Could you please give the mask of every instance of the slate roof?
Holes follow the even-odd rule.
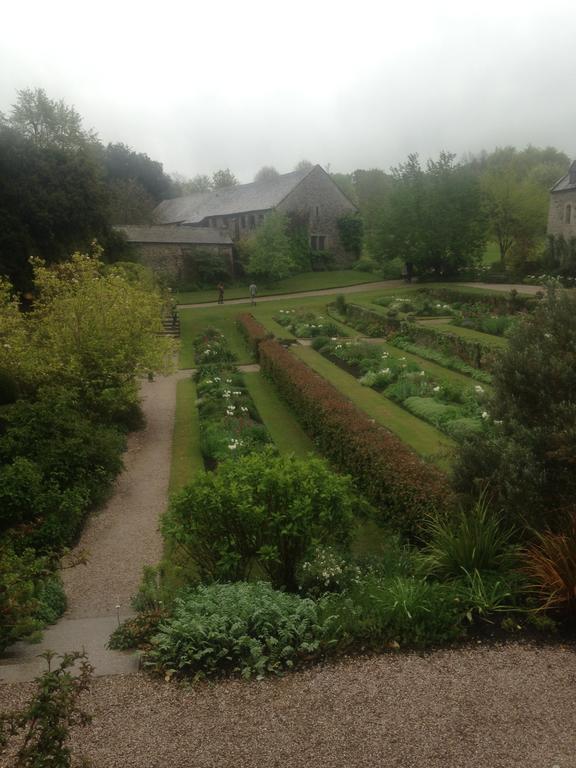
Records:
[[[576,189],[576,160],[570,167],[569,173],[564,176],[560,179],[555,184],[551,189],[551,192],[557,192],[569,190]]]
[[[223,245],[232,245],[232,241],[229,235],[221,232],[217,229],[204,227],[174,226],[125,225],[115,227],[115,229],[124,233],[129,241],[134,243],[165,244]]]
[[[208,217],[267,210],[274,208],[310,173],[312,168],[280,175],[274,179],[215,190],[167,200],[160,203],[154,211],[155,218],[160,224],[198,224]]]

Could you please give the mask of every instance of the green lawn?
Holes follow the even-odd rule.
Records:
[[[244,380],[248,390],[253,399],[259,413],[275,444],[282,453],[293,453],[300,457],[315,451],[314,445],[299,425],[291,409],[280,399],[274,386],[260,373],[245,373]]]
[[[169,487],[169,492],[173,493],[189,483],[196,472],[203,470],[204,466],[199,446],[199,424],[198,415],[195,403],[197,398],[196,387],[194,382],[190,377],[177,382],[175,422],[172,445],[172,452]]]
[[[343,287],[344,286],[374,282],[382,279],[379,275],[351,270],[341,270],[339,271],[309,272],[291,277],[269,286],[259,286],[259,296]],[[176,292],[175,297],[178,303],[201,303],[217,301],[217,289]],[[225,292],[225,299],[249,298],[248,287],[251,281],[246,277],[245,285],[229,287]]]
[[[489,241],[486,245],[482,260],[483,265],[491,265],[496,263],[500,263],[500,252],[499,248],[498,243],[494,241]]]
[[[433,427],[414,416],[382,395],[367,387],[362,386],[355,378],[332,363],[311,348],[298,346],[293,348],[293,353],[326,379],[363,411],[377,422],[386,427],[421,456],[427,458],[440,467],[446,469],[450,464],[448,455],[455,445],[453,441]]]

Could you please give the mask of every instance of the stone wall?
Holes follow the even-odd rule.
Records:
[[[576,189],[570,189],[565,191],[555,192],[550,195],[550,202],[547,233],[550,235],[558,236],[563,234],[566,240],[576,237]]]
[[[340,240],[337,223],[339,218],[346,213],[354,213],[356,208],[339,189],[328,175],[319,167],[315,167],[279,205],[277,209],[283,213],[295,213],[307,221],[310,236],[324,236],[324,249],[334,255],[338,266],[348,266],[354,262],[356,257],[344,251]]]
[[[200,260],[212,259],[224,270],[233,275],[233,254],[231,245],[161,244],[134,244],[139,261],[156,272],[165,275],[171,282],[186,281],[194,282],[198,272],[196,265]]]

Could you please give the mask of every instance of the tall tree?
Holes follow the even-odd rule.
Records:
[[[479,257],[485,243],[485,229],[480,188],[477,177],[466,167],[456,164],[454,155],[443,151],[437,161],[429,161],[426,170],[422,169],[417,155],[410,155],[407,161],[393,170],[393,182],[386,205],[380,213],[380,225],[372,240],[376,257],[386,259],[400,258],[423,272],[433,271],[438,275],[454,274],[458,268],[474,262]]]
[[[286,277],[295,269],[294,256],[294,247],[289,236],[289,222],[286,216],[275,211],[268,215],[253,235],[244,242],[242,249],[248,256],[247,272],[255,277],[268,281],[276,281]]]
[[[239,182],[233,173],[227,168],[216,171],[212,176],[213,189],[218,189],[237,186]]]
[[[276,178],[280,175],[278,171],[272,166],[263,166],[255,175],[254,182],[268,181]]]
[[[176,173],[172,175],[172,184],[173,190],[176,195],[183,196],[189,195],[200,192],[206,192],[213,189],[213,183],[211,178],[206,175],[198,174],[192,178],[188,178]]]
[[[303,171],[310,170],[315,166],[312,162],[307,159],[301,159],[296,165],[294,169],[296,171]]]
[[[56,101],[49,98],[44,90],[40,88],[30,89],[17,90],[17,101],[13,106],[9,118],[9,125],[22,136],[31,140],[39,147],[53,146],[66,149],[78,148],[96,140],[95,134],[91,131],[86,131],[82,126],[82,118],[73,106],[66,105],[63,100]]]

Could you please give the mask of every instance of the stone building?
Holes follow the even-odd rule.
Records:
[[[557,182],[550,191],[550,201],[547,231],[549,235],[558,236],[563,235],[568,242],[571,238],[576,238],[576,160],[571,165],[568,173]]]
[[[295,217],[307,227],[312,251],[329,252],[338,265],[349,265],[356,257],[346,252],[341,243],[338,230],[338,219],[344,214],[357,212],[357,208],[344,194],[325,171],[317,165],[310,169],[279,175],[272,179],[166,200],[158,205],[154,213],[155,219],[158,224],[190,230],[201,227],[225,235],[236,241],[253,231],[271,211],[275,210]]]
[[[233,272],[233,242],[228,234],[217,229],[204,227],[131,225],[115,226],[136,249],[140,262],[165,275],[173,282],[187,282],[194,283],[198,275],[200,268],[209,269],[215,274]]]

